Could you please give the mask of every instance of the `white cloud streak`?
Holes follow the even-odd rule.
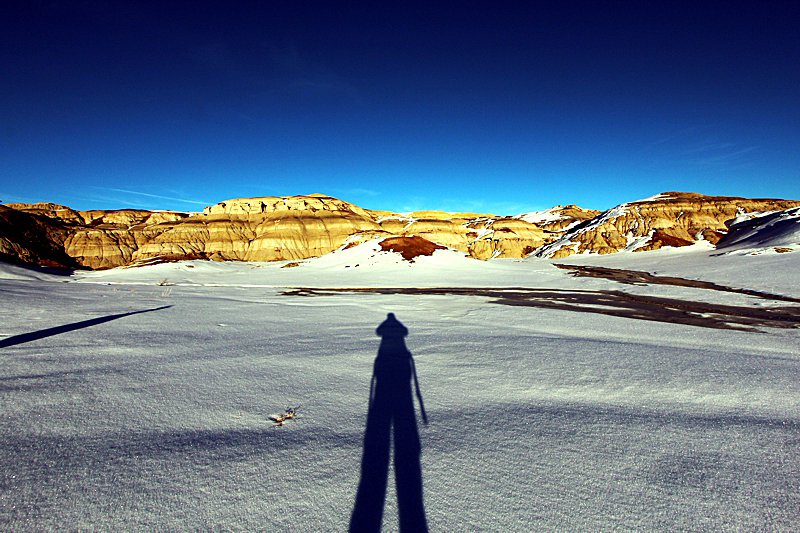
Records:
[[[213,205],[213,202],[205,202],[181,198],[159,195],[123,189],[97,186],[91,186],[92,188],[102,190],[111,191],[159,199],[175,201],[196,205],[202,205],[204,206]]]

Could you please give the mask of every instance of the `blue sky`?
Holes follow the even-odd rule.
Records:
[[[28,0],[0,7],[0,62],[5,81],[0,86],[0,198],[4,203],[49,201],[80,209],[148,208],[193,211],[229,198],[324,193],[373,209],[470,211],[513,214],[571,203],[598,210],[672,189],[716,195],[800,199],[800,31],[800,7],[767,2],[729,3],[564,2],[406,3],[282,1],[194,2]]]

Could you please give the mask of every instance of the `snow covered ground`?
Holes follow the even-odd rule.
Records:
[[[411,264],[369,243],[287,268],[284,263],[250,264],[187,262],[59,276],[0,263],[0,481],[0,529],[7,531],[347,531],[358,488],[373,366],[381,340],[374,330],[391,312],[410,330],[405,342],[414,359],[429,424],[418,417],[425,518],[431,531],[481,531],[794,532],[800,523],[800,332],[794,323],[736,329],[625,317],[600,311],[579,297],[604,291],[723,305],[756,312],[800,304],[700,288],[623,284],[612,280],[576,276],[543,260],[474,261],[452,251],[438,251]],[[557,262],[638,270],[800,298],[798,254],[726,255],[698,246],[691,249],[568,258]],[[291,291],[290,287],[339,288],[401,287],[520,288],[570,292],[571,306],[519,305],[469,293]],[[398,506],[391,461],[382,531],[398,531]],[[297,406],[297,417],[278,425],[269,418]]]

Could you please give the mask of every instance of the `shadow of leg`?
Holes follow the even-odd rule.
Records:
[[[376,533],[380,532],[386,494],[390,452],[390,436],[391,416],[390,407],[376,398],[369,410],[365,434],[361,470],[361,475],[349,529],[349,533]]]
[[[406,402],[402,406],[397,404],[394,422],[394,461],[399,517],[399,529],[401,533],[420,533],[428,531],[423,500],[423,492],[420,456],[421,452],[421,447],[411,395],[409,394]]]

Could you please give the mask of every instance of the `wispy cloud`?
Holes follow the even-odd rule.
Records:
[[[462,197],[431,198],[418,196],[403,198],[401,206],[397,211],[401,212],[436,211],[454,213],[464,213],[487,214],[498,216],[512,216],[529,212],[540,211],[546,208],[538,205],[513,202],[486,200],[478,200]]]
[[[213,202],[206,202],[182,198],[173,197],[140,192],[123,189],[109,187],[95,186],[90,187],[94,189],[110,191],[141,196],[151,198],[174,201],[190,204],[207,206],[213,204]]]
[[[684,154],[691,154],[704,153],[722,150],[727,150],[735,146],[733,143],[721,142],[709,142],[696,146],[688,148],[683,151]]]
[[[733,140],[718,128],[710,126],[694,126],[682,129],[648,144],[638,152],[645,153],[654,159],[653,163],[658,165],[669,164],[687,165],[698,167],[725,167],[746,163],[762,147],[758,145],[750,145],[743,142]]]
[[[153,204],[142,201],[132,200],[128,198],[120,198],[119,196],[105,195],[92,195],[89,197],[78,197],[78,199],[87,202],[87,201],[98,207],[92,207],[92,209],[106,209],[129,208],[148,210],[153,209]],[[102,202],[102,205],[97,206],[98,202]]]
[[[380,196],[383,194],[380,192],[375,190],[363,188],[354,188],[344,189],[334,188],[329,192],[335,196],[347,197],[348,196],[361,197],[365,196],[374,197]]]
[[[721,149],[707,150],[708,155],[689,160],[690,163],[701,165],[710,165],[725,164],[735,162],[741,162],[745,155],[757,150],[761,147],[759,146],[752,146],[737,150]]]
[[[687,136],[696,131],[703,129],[703,126],[692,126],[690,127],[684,128],[672,134],[660,138],[648,144],[641,148],[640,152],[645,152],[676,140],[681,141],[685,140]]]
[[[450,212],[466,212],[480,214],[490,214],[498,216],[512,216],[530,212],[540,211],[552,206],[543,206],[530,203],[529,204],[499,200],[476,201],[465,198],[448,199],[442,201],[442,210]]]
[[[0,203],[33,203],[37,200],[33,200],[28,197],[23,197],[4,193],[0,190]]]

